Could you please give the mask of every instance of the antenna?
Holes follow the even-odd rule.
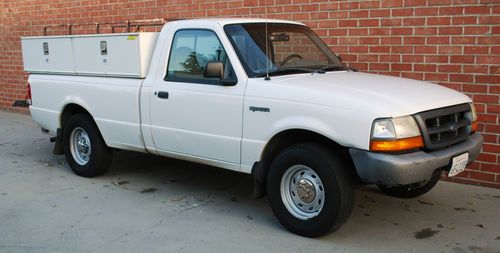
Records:
[[[272,79],[269,76],[269,60],[270,62],[269,55],[269,47],[268,43],[269,38],[268,31],[268,13],[267,2],[265,2],[265,38],[266,56],[266,77],[263,79],[267,81]]]

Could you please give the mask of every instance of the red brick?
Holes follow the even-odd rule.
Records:
[[[360,37],[359,40],[359,44],[362,45],[378,45],[380,44],[380,40],[379,38],[371,37]]]
[[[414,29],[415,31],[415,35],[437,35],[438,31],[436,27],[418,27]]]
[[[431,36],[433,37],[426,37],[426,40],[427,44],[449,44],[450,42],[450,37],[446,36],[441,36],[437,37]]]
[[[383,0],[385,1],[381,1],[381,7],[401,7],[402,5],[402,1],[400,0]]]
[[[487,105],[487,113],[489,113],[500,114],[500,105]]]
[[[498,104],[499,100],[498,101],[499,97],[498,95],[474,95],[474,101],[476,102],[485,103]]]
[[[405,62],[414,62],[419,63],[424,61],[424,56],[422,55],[408,55],[406,54],[401,57],[403,57],[402,61]]]
[[[452,37],[452,44],[476,44],[476,37],[469,36],[467,37]],[[479,43],[482,44],[484,43]]]
[[[359,26],[362,27],[375,27],[379,26],[380,22],[378,19],[363,19],[359,20]]]
[[[366,9],[379,8],[380,6],[380,1],[361,1],[360,4],[360,9]]]
[[[467,54],[488,54],[489,48],[490,47],[484,46],[465,46],[464,49],[464,53]]]
[[[487,133],[491,133],[500,134],[500,125],[493,125],[487,124],[489,125],[485,125],[485,127],[484,131],[489,132]]]
[[[389,53],[390,51],[390,47],[388,46],[374,46],[370,47],[370,52],[373,53]]]
[[[487,162],[492,163],[496,163],[497,161],[497,155],[492,154],[488,154],[484,153],[478,156],[477,161]],[[492,172],[496,171],[494,169],[499,170],[500,168],[499,169],[496,165],[493,169],[493,170],[486,170],[482,169],[485,168],[482,166],[486,164],[481,164],[481,170],[486,171]]]
[[[405,8],[403,9],[392,9],[391,13],[393,17],[402,16],[412,16],[413,14],[413,9],[409,8]]]
[[[400,54],[390,54],[386,55],[382,54],[381,56],[380,54],[380,62],[399,62],[401,61],[401,57]]]
[[[450,74],[450,81],[457,82],[469,83],[473,81],[473,75],[467,74]]]
[[[488,26],[474,26],[472,27],[465,27],[464,30],[464,34],[469,35],[487,35],[491,34],[491,28]]]
[[[500,170],[500,165],[498,164],[493,164],[481,163],[480,167],[481,171],[483,171],[493,173],[498,173]],[[481,156],[477,158],[481,158],[487,160],[484,162],[496,163],[496,155],[485,154],[481,154]],[[482,161],[481,159],[480,161]],[[485,157],[486,156],[488,157]]]
[[[405,7],[422,6],[426,6],[426,0],[404,0],[404,5]]]
[[[402,19],[400,18],[388,18],[386,19],[381,19],[380,23],[382,27],[383,26],[401,26],[402,22]]]
[[[488,14],[490,13],[491,7],[489,6],[468,6],[464,7],[464,13],[467,14]]]
[[[498,16],[488,16],[480,15],[479,18],[478,23],[481,24],[500,24],[500,20]]]
[[[451,19],[451,17],[428,17],[427,20],[427,25],[431,26],[434,25],[450,25]]]
[[[500,56],[494,56],[491,55],[487,56],[478,56],[477,59],[476,63],[479,64],[500,64]]]
[[[406,26],[420,26],[425,25],[425,19],[423,18],[404,18],[403,21],[403,25]]]
[[[435,46],[417,46],[419,47],[415,47],[415,53],[428,54],[435,54],[437,51],[437,47]]]
[[[420,80],[424,79],[423,78],[423,73],[407,72],[403,72],[401,76],[401,77],[413,79]]]
[[[389,70],[390,66],[389,64],[383,63],[370,63],[369,66],[369,70],[372,71],[384,71]]]
[[[398,36],[394,36],[396,37],[382,37],[381,40],[381,44],[384,45],[401,45],[402,43],[402,38]]]
[[[497,115],[487,114],[478,114],[478,121],[483,123],[496,124],[497,120]]]
[[[489,86],[489,92],[491,93],[500,94],[500,86]]]
[[[441,54],[462,54],[462,47],[460,46],[439,46],[438,49],[438,53]]]
[[[414,70],[416,71],[431,72],[436,72],[437,65],[431,64],[415,64],[414,66]]]
[[[493,44],[498,44],[500,40],[500,36],[485,36],[483,37],[477,37],[477,43],[481,45],[486,45],[490,44],[495,45]]]
[[[477,22],[477,17],[475,16],[454,16],[452,19],[452,24],[455,25],[459,25],[476,24]]]
[[[453,63],[474,63],[475,59],[475,57],[473,56],[466,56],[462,55],[456,56],[458,55],[452,55],[454,56],[450,56],[450,62]]]
[[[391,64],[391,70],[394,71],[411,71],[412,69],[412,65],[410,64]]]
[[[363,62],[378,62],[378,55],[366,55],[362,54],[358,56],[358,61]]]
[[[434,8],[430,7],[432,8],[415,8],[415,15],[418,16],[434,16],[438,14],[438,8]]]
[[[495,174],[479,172],[474,171],[470,171],[470,178],[478,180],[491,182],[495,182]]]
[[[390,16],[390,10],[388,9],[379,9],[377,10],[370,10],[369,14],[371,18],[376,17],[386,17]]]
[[[488,86],[486,85],[468,84],[464,84],[463,86],[463,90],[464,92],[473,93],[487,93],[488,89]]]
[[[492,134],[482,133],[484,143],[491,143],[495,144],[499,143],[497,142],[497,138],[498,138],[496,134]]]
[[[462,67],[459,65],[439,65],[438,68],[438,72],[445,72],[452,73],[450,72],[456,73],[460,73],[462,71]]]
[[[441,35],[458,35],[462,34],[462,27],[457,27],[453,26],[451,27],[439,27],[438,30],[438,34]]]
[[[477,75],[475,81],[476,79],[476,83],[494,84],[500,84],[500,76],[498,75]]]
[[[449,80],[448,75],[449,74],[433,73],[425,73],[424,78],[428,81],[443,82],[443,81],[445,82]]]
[[[440,7],[438,13],[440,15],[458,15],[463,14],[463,7]]]

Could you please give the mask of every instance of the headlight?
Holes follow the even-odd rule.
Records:
[[[471,110],[472,116],[471,132],[471,134],[477,131],[478,125],[477,119],[477,115],[475,107],[473,103],[470,103]]]
[[[391,119],[379,119],[374,121],[373,126],[372,138],[385,139],[396,138],[396,133],[394,125]]]
[[[387,152],[394,151],[400,151],[424,147],[423,146],[423,140],[417,124],[412,116],[405,116],[403,117],[380,119],[375,120],[372,128],[370,149],[373,151],[383,151]]]

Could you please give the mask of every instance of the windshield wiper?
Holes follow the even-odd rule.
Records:
[[[324,71],[341,71],[346,70],[355,72],[359,71],[357,69],[345,66],[344,65],[332,64],[333,65],[328,65],[321,68],[320,69]]]
[[[269,72],[270,77],[271,76],[290,73],[296,72],[301,73],[313,73],[324,74],[325,72],[324,70],[320,69],[301,68],[299,67],[288,67],[284,68],[279,68]]]

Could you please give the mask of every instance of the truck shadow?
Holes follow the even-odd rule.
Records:
[[[262,229],[273,231],[277,233],[288,233],[278,222],[272,213],[266,198],[254,199],[252,195],[252,179],[250,175],[179,160],[125,151],[115,152],[112,168],[108,173],[99,179],[106,180],[113,187],[125,190],[135,191],[147,196],[155,196],[147,201],[160,201],[181,212],[189,212],[201,208],[217,212],[221,211],[226,215],[235,218],[248,219]],[[473,214],[476,210],[472,208],[458,209],[454,203],[443,202],[443,194],[436,190],[415,199],[401,199],[385,196],[375,186],[359,186],[356,191],[356,200],[352,215],[344,226],[338,232],[316,239],[317,243],[332,242],[342,245],[349,245],[361,242],[367,244],[381,239],[373,234],[384,234],[383,238],[405,238],[409,240],[429,239],[437,241],[443,233],[451,232],[461,224],[450,217],[443,221],[443,217],[451,215]],[[307,241],[311,240],[290,234],[294,238]]]

